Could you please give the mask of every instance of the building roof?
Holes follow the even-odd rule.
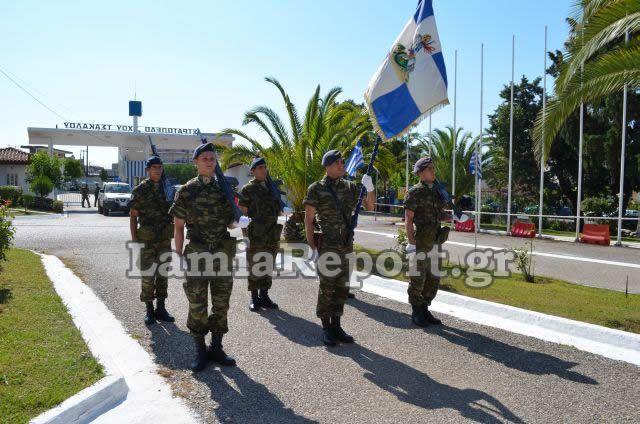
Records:
[[[29,153],[23,151],[12,147],[5,148],[0,148],[0,164],[22,164],[26,165],[31,163],[31,161]]]

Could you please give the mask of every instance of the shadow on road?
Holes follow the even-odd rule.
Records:
[[[504,419],[518,423],[523,422],[499,401],[486,393],[473,389],[459,389],[439,383],[420,371],[396,360],[381,355],[356,343],[328,349],[333,354],[350,358],[365,371],[364,377],[382,389],[394,395],[401,401],[426,409],[452,408],[458,410],[463,417],[485,423],[498,423],[502,421],[493,416],[497,415]],[[277,331],[292,342],[308,347],[321,346],[321,326],[301,318],[293,316],[283,311],[263,315],[274,325]],[[353,306],[354,301],[365,304],[354,299],[347,302]],[[489,407],[478,403],[485,400]],[[486,412],[490,411],[495,415]]]
[[[480,334],[470,332],[444,325],[427,327],[426,331],[444,338],[450,342],[467,348],[471,352],[502,364],[507,367],[535,375],[554,375],[570,381],[585,384],[599,384],[596,380],[570,369],[579,363],[563,360],[548,354],[527,350],[498,341]],[[394,328],[419,330],[411,323],[409,311],[405,314],[388,308],[363,302],[357,299],[352,299],[347,304],[359,310],[365,315],[386,325]]]
[[[263,423],[270,422],[307,423],[314,422],[294,413],[291,409],[287,408],[279,398],[268,390],[266,386],[251,379],[241,368],[242,364],[235,367],[220,367],[210,362],[206,369],[198,373],[193,373],[193,378],[207,385],[210,389],[211,397],[218,405],[214,412],[219,422]],[[182,330],[174,324],[161,322],[148,327],[151,332],[151,347],[156,357],[156,361],[159,365],[172,369],[188,369],[194,354],[192,337],[189,332]]]

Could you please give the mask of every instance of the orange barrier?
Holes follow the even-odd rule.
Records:
[[[455,224],[455,229],[456,231],[469,232],[474,232],[475,230],[475,224],[473,219],[466,219],[468,220],[464,222],[456,221]]]
[[[583,229],[583,233],[581,233],[580,241],[586,243],[590,243],[606,245],[610,245],[610,232],[608,224],[586,224],[585,222]]]
[[[536,227],[534,223],[517,221],[513,223],[511,231],[511,235],[517,237],[534,238],[536,235]]]

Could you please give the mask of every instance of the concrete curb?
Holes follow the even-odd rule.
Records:
[[[573,346],[577,349],[640,366],[640,335],[536,312],[501,304],[477,299],[443,291],[439,291],[431,306],[431,310],[469,321],[556,343]],[[363,281],[363,291],[408,304],[407,283],[400,281],[356,273]]]
[[[11,220],[15,221],[32,220],[53,219],[57,219],[66,218],[68,217],[67,213],[62,213],[64,214],[56,214],[36,215],[32,215],[26,216],[22,215],[16,216]]]
[[[118,405],[126,399],[129,389],[123,376],[113,362],[100,353],[99,346],[97,346],[95,334],[92,334],[91,324],[74,303],[69,293],[70,285],[81,283],[84,289],[89,290],[57,257],[33,252],[40,255],[48,277],[52,281],[54,288],[63,301],[73,319],[75,325],[79,329],[91,352],[101,364],[108,375],[91,386],[84,389],[63,402],[56,407],[31,420],[30,423],[39,424],[88,423],[110,409]],[[51,269],[51,262],[58,262],[58,273]]]
[[[107,376],[91,386],[83,390],[65,401],[56,407],[42,414],[29,422],[33,424],[53,424],[86,423],[90,422],[106,411],[121,403],[126,398],[128,390],[124,377],[120,376]]]

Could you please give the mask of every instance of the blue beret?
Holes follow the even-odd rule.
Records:
[[[418,160],[415,164],[413,169],[413,173],[416,174],[420,172],[426,168],[430,165],[433,164],[433,160],[429,155]]]
[[[253,170],[258,166],[261,165],[266,165],[266,163],[265,159],[260,157],[257,157],[251,162],[250,169]]]
[[[162,165],[163,163],[160,157],[155,155],[151,155],[146,161],[146,164],[145,168],[148,168],[156,164]]]
[[[322,159],[322,166],[325,167],[329,166],[337,160],[341,158],[341,152],[338,150],[329,150],[329,151],[325,153]]]
[[[212,143],[207,143],[199,145],[196,149],[195,148],[193,154],[192,159],[196,159],[201,153],[205,152],[210,151],[215,153],[215,149]]]

